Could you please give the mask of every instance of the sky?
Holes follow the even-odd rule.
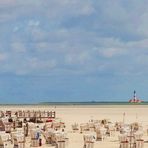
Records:
[[[148,0],[129,0],[64,0],[0,0],[0,103],[34,103],[56,101],[128,101],[133,95],[133,91],[136,90],[138,96],[145,101],[148,101],[148,52],[148,8],[147,10]]]

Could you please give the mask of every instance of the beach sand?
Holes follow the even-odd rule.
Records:
[[[142,124],[145,132],[143,137],[145,141],[148,141],[148,137],[146,131],[148,127],[148,106],[146,105],[107,105],[83,105],[78,105],[58,106],[38,105],[22,105],[2,106],[1,104],[0,109],[1,110],[43,110],[56,111],[56,117],[59,118],[66,123],[66,127],[65,131],[67,132],[67,137],[69,138],[69,142],[68,143],[67,148],[83,148],[83,134],[80,134],[80,132],[73,133],[72,130],[71,125],[76,122],[77,124],[86,123],[90,120],[93,119],[95,120],[108,119],[112,122],[119,121],[123,122],[123,114],[125,114],[125,122],[127,123],[131,123],[136,121]],[[104,141],[96,141],[95,144],[94,148],[119,148],[118,134],[116,132],[115,136],[110,137],[106,137]],[[43,144],[42,148],[50,147],[47,145]],[[26,145],[26,148],[30,148],[29,142],[29,138],[28,141],[28,145]],[[146,148],[148,147],[148,143],[145,143],[144,146]]]

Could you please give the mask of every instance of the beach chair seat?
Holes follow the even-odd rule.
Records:
[[[15,125],[16,128],[22,128],[23,124],[23,122],[19,120],[16,120]]]
[[[96,132],[97,140],[99,140],[103,141],[105,139],[106,135],[106,133],[107,129],[103,128],[98,128],[100,129],[96,129]]]
[[[117,137],[119,138],[120,148],[128,148],[129,146],[129,140],[127,136],[127,134],[121,134]]]
[[[83,138],[84,140],[84,148],[94,148],[94,144],[96,137],[95,138],[94,134],[84,134]]]
[[[90,122],[88,123],[89,131],[90,131],[94,132],[95,130],[95,123],[94,122]]]
[[[89,131],[89,127],[87,123],[82,123],[84,124],[80,124],[80,133],[83,133],[85,131]]]
[[[35,130],[36,126],[34,123],[30,122],[28,122],[28,134],[30,135],[32,132],[32,130]]]
[[[3,118],[4,116],[4,112],[2,111],[0,111],[0,118]]]
[[[72,128],[73,132],[80,130],[79,129],[78,125],[79,126],[77,123],[73,123],[75,124],[72,124]]]
[[[46,122],[44,126],[43,125],[43,130],[46,131],[47,131],[53,127],[52,124],[52,122]]]
[[[5,132],[7,133],[11,133],[12,125],[13,124],[9,122],[5,122],[7,123],[4,123],[5,127]]]
[[[65,141],[58,141],[57,144],[57,148],[65,148]]]
[[[143,148],[144,146],[144,140],[143,139],[139,139],[137,140],[136,141],[136,148]]]
[[[62,129],[66,127],[65,123],[64,122],[60,122],[60,128]]]
[[[49,136],[45,136],[46,144],[52,144],[53,143],[52,140],[52,135],[47,135]]]
[[[114,125],[112,124],[108,124],[107,129],[107,134],[110,136],[114,136],[115,134],[116,129]]]
[[[0,120],[0,131],[5,131],[5,126],[2,120]]]
[[[52,128],[54,129],[58,128],[56,129],[60,129],[60,125],[59,122],[55,121],[51,122],[52,124]]]
[[[25,135],[22,133],[15,133],[13,137],[14,147],[15,148],[25,148]]]
[[[8,142],[3,142],[3,144],[0,144],[0,148],[9,148]]]
[[[34,147],[38,147],[40,142],[40,138],[41,140],[40,135],[41,133],[39,129],[38,128],[36,129],[37,128],[33,129],[29,132],[32,132],[30,133],[31,139],[31,146]]]
[[[52,125],[53,128],[59,130],[61,127],[61,123],[59,122],[53,122]]]
[[[94,148],[94,142],[86,142],[86,145],[85,143],[84,148]]]
[[[63,133],[57,133],[55,134],[56,146],[58,148],[65,148],[65,142],[66,142],[65,138],[65,134]]]
[[[9,117],[11,117],[12,111],[6,111],[5,115]]]
[[[39,139],[35,138],[31,138],[31,147],[39,147]]]
[[[46,141],[46,144],[52,144],[53,143],[53,139],[52,138],[54,134],[54,130],[53,129],[49,129],[44,132],[42,132],[42,134],[44,137]]]
[[[9,138],[7,134],[2,134],[4,135],[0,135],[0,148],[9,148]]]
[[[23,112],[20,110],[16,112],[17,114],[17,116],[18,118],[23,117]]]
[[[120,148],[129,148],[129,142],[127,141],[122,141],[120,144]]]
[[[137,140],[142,139],[143,133],[142,131],[136,131],[138,132],[134,133],[135,140]]]
[[[14,140],[14,148],[25,148],[25,141],[17,141],[15,138]]]

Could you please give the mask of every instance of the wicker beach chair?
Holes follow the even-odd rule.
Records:
[[[95,123],[94,122],[90,122],[88,123],[89,131],[90,131],[94,132],[95,130]]]
[[[94,148],[94,143],[96,138],[95,138],[94,134],[86,134],[83,136],[84,140],[84,148]]]
[[[136,148],[144,148],[144,140],[142,139],[138,139],[140,140],[136,140]]]
[[[40,135],[41,133],[39,129],[33,129],[30,131],[31,139],[31,146],[34,147],[39,147],[40,143],[39,145],[40,142],[40,138],[41,140]]]
[[[54,134],[54,129],[51,128],[45,131],[42,131],[42,135],[44,136],[46,143],[47,144],[53,144],[54,142],[52,139],[52,138]]]
[[[120,148],[128,148],[129,146],[129,140],[127,136],[127,134],[121,134],[117,137],[119,138]]]
[[[65,138],[65,134],[63,133],[57,133],[53,136],[55,136],[56,146],[56,148],[65,148],[65,142],[66,142]]]
[[[75,132],[79,130],[79,125],[77,123],[73,123],[75,124],[72,124],[72,128],[73,132]]]
[[[4,123],[5,127],[5,132],[7,133],[11,133],[12,125],[13,127],[12,123],[8,122],[6,122]]]
[[[5,126],[2,120],[0,120],[0,131],[5,131]]]
[[[83,133],[85,131],[89,131],[89,128],[88,123],[84,123],[80,124],[80,133]]]
[[[25,148],[25,138],[24,134],[23,134],[17,133],[19,134],[15,134],[14,139],[14,148]]]
[[[99,140],[103,141],[105,139],[107,130],[106,128],[99,128],[97,129],[96,130],[96,136],[97,140]]]
[[[11,139],[9,134],[7,133],[0,133],[0,148],[9,148],[10,144],[9,146],[9,143]]]
[[[110,136],[114,136],[115,134],[116,129],[114,125],[112,124],[108,124],[107,129],[107,134]]]
[[[5,114],[4,113],[3,111],[0,111],[0,118],[3,118]]]

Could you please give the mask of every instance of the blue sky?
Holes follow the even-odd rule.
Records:
[[[148,81],[147,77],[148,73],[148,32],[147,28],[148,24],[148,11],[147,7],[148,1],[130,0],[55,0],[1,0],[0,3],[0,103],[35,103],[47,101],[89,101],[93,100],[98,101],[126,101],[132,97],[133,89],[137,90],[138,95],[144,100],[148,100],[148,95],[147,91],[148,85]]]

